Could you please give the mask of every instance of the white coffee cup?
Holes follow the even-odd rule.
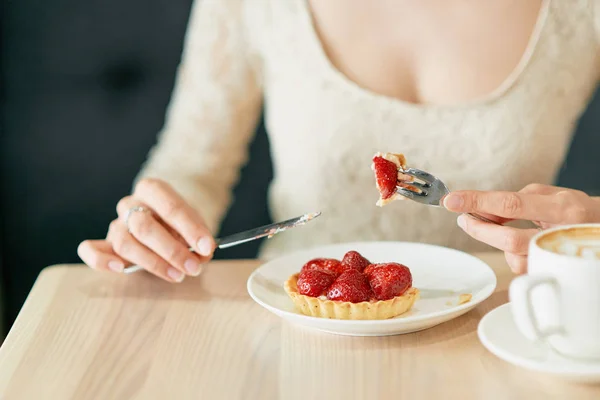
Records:
[[[510,286],[509,294],[513,317],[518,328],[530,340],[547,342],[557,353],[574,358],[589,359],[600,359],[600,224],[582,224],[558,227],[540,232],[530,242],[528,261],[528,274],[514,279]]]

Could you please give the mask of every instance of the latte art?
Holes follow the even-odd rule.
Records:
[[[572,256],[576,256],[588,259],[600,259],[600,244],[596,242],[574,242],[566,240],[556,246],[556,252],[566,255]]]
[[[539,238],[537,243],[542,249],[559,254],[594,260],[600,260],[600,229],[593,227],[578,227],[561,231],[553,232]]]

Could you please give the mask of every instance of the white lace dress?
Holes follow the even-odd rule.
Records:
[[[377,194],[370,165],[372,155],[378,151],[404,152],[410,164],[440,176],[453,189],[518,190],[530,182],[552,183],[565,157],[577,121],[595,89],[598,76],[598,24],[592,1],[545,0],[524,57],[510,76],[493,93],[469,103],[455,106],[416,105],[375,94],[355,85],[330,64],[315,33],[306,0],[201,0],[193,7],[185,49],[166,124],[140,175],[161,178],[169,182],[193,205],[200,210],[213,231],[217,229],[232,200],[232,188],[248,155],[248,147],[263,101],[266,108],[266,124],[272,148],[275,175],[269,194],[272,215],[277,221],[319,209],[324,213],[319,220],[266,241],[260,255],[269,257],[300,248],[336,242],[364,240],[422,241],[475,252],[486,247],[470,239],[456,225],[456,214],[407,202],[397,202],[383,208],[376,207]]]

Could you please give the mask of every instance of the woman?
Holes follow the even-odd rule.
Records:
[[[575,123],[595,90],[599,70],[600,16],[591,0],[467,1],[259,0],[199,0],[192,11],[183,58],[166,125],[139,176],[134,193],[118,202],[118,219],[112,222],[105,241],[86,241],[79,246],[79,254],[90,267],[120,271],[128,264],[139,264],[166,281],[179,282],[186,276],[196,276],[215,248],[211,232],[215,232],[231,200],[231,190],[247,155],[247,147],[263,102],[276,173],[270,191],[270,207],[276,221],[320,209],[324,215],[320,221],[266,241],[260,256],[269,257],[300,248],[334,242],[362,240],[407,240],[434,243],[469,251],[483,250],[486,243],[505,251],[514,272],[524,272],[527,238],[535,231],[497,226],[462,217],[458,221],[469,236],[459,231],[454,212],[474,211],[495,215],[503,222],[516,218],[537,221],[541,225],[600,220],[597,201],[582,193],[548,186],[554,179],[568,149]],[[426,207],[410,202],[395,203],[382,209],[375,207],[376,193],[370,165],[371,156],[378,151],[403,152],[410,164],[438,175],[454,190],[479,190],[455,193],[446,199],[446,209]],[[188,245],[196,248],[198,255],[187,252]]]

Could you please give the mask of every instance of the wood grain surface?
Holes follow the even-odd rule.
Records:
[[[600,387],[572,384],[515,367],[493,356],[479,342],[476,333],[477,324],[485,313],[507,301],[507,286],[512,276],[501,253],[477,254],[493,267],[499,279],[497,291],[492,297],[464,316],[425,331],[401,336],[367,338],[338,336],[311,331],[291,325],[255,304],[246,292],[246,280],[258,263],[254,261],[221,261],[210,264],[201,277],[178,284],[164,283],[143,273],[126,276],[95,272],[81,266],[53,266],[42,272],[14,326],[0,349],[0,400],[31,399],[39,400],[132,399],[302,399],[505,399],[600,398]]]

